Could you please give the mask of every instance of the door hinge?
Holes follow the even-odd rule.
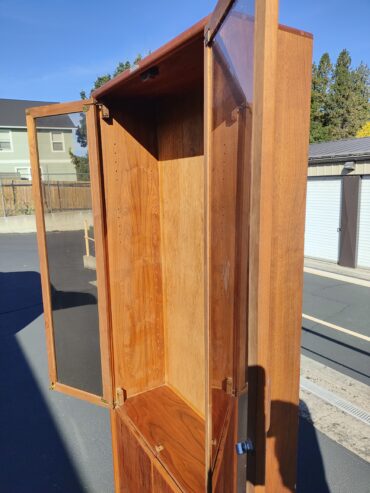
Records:
[[[127,398],[127,393],[125,389],[121,388],[116,388],[116,394],[115,403],[115,407],[118,407],[123,405]]]
[[[101,114],[103,119],[106,120],[110,119],[110,113],[109,108],[102,104],[100,104]]]
[[[233,394],[233,378],[231,377],[226,377],[224,380],[224,389],[226,393],[226,394],[231,395]]]
[[[205,31],[204,38],[205,46],[209,46],[208,45],[210,41],[210,30],[209,28]]]

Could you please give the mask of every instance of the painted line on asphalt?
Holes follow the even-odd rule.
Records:
[[[364,340],[368,342],[370,342],[370,337],[339,326],[322,320],[311,316],[310,315],[302,314],[302,317],[330,328],[344,333]]]
[[[308,267],[304,267],[304,272],[308,273],[341,281],[348,283],[354,284],[370,288],[370,281],[369,281],[362,279],[352,277],[345,275],[338,274],[330,272],[312,268]]]

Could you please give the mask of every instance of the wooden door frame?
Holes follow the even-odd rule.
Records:
[[[109,304],[109,290],[107,274],[107,262],[105,238],[104,202],[100,150],[100,141],[98,121],[99,113],[95,100],[90,99],[72,102],[48,105],[26,109],[26,116],[32,177],[32,185],[37,231],[37,238],[40,261],[40,270],[45,323],[47,352],[50,388],[95,404],[106,407],[112,407],[114,403],[111,339],[111,326]],[[36,118],[81,112],[86,112],[86,123],[89,146],[90,177],[94,231],[96,242],[96,263],[98,298],[99,331],[102,375],[103,395],[99,396],[58,382],[51,300],[51,293],[46,238],[46,233],[37,137]]]

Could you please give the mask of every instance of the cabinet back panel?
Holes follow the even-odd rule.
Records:
[[[158,148],[161,204],[161,240],[166,360],[166,381],[197,411],[204,417],[205,407],[204,279],[204,166],[203,143],[203,91],[195,91],[183,97],[162,100],[157,108],[158,122]]]
[[[122,110],[114,112],[110,121],[101,123],[105,195],[106,199],[107,240],[112,317],[113,345],[116,387],[123,387],[129,395],[139,393],[164,383],[164,353],[161,262],[160,253],[159,182],[155,129],[151,111],[148,105],[140,107],[139,103],[126,102]]]

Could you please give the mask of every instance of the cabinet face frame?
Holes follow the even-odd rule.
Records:
[[[107,280],[107,260],[105,243],[104,200],[103,193],[101,163],[100,158],[100,140],[98,129],[99,110],[93,99],[49,105],[27,109],[26,114],[31,168],[32,172],[32,185],[37,231],[37,238],[40,261],[40,270],[46,334],[46,341],[50,388],[95,404],[106,407],[113,406],[113,378],[111,353],[111,335],[108,285]],[[98,299],[98,315],[102,381],[102,397],[59,382],[58,381],[52,311],[50,282],[43,201],[36,123],[37,118],[82,112],[86,113],[86,122],[89,150],[89,160],[92,207],[94,230],[96,241],[96,264]]]

